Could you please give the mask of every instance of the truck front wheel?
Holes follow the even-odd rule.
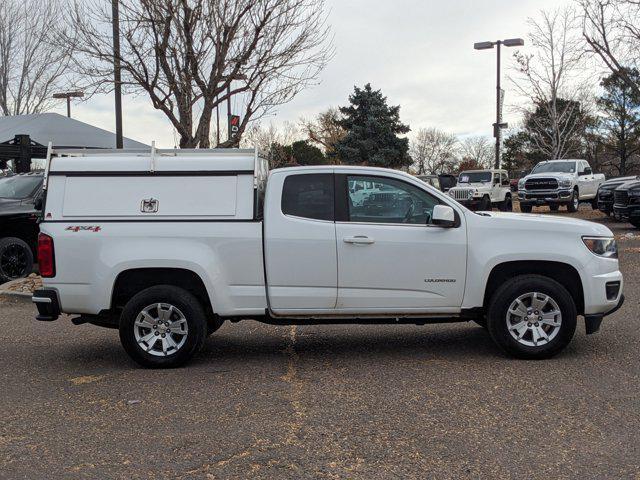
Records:
[[[574,190],[571,197],[569,202],[567,205],[567,211],[570,212],[575,212],[578,210],[579,206],[579,193],[577,189],[574,189]]]
[[[152,368],[169,368],[181,366],[191,359],[202,347],[207,335],[207,323],[205,313],[199,301],[189,291],[173,286],[161,285],[148,288],[138,293],[127,302],[121,314],[119,330],[121,342],[125,350],[133,360],[142,366]]]
[[[531,213],[533,208],[532,205],[522,204],[520,204],[520,211],[523,213]]]
[[[523,275],[508,280],[495,292],[489,304],[487,319],[489,333],[498,346],[509,354],[519,358],[530,359],[542,359],[554,356],[566,347],[573,337],[576,328],[577,314],[576,307],[572,297],[562,285],[550,278],[539,275]]]
[[[500,207],[499,208],[500,210],[505,212],[509,212],[513,210],[512,205],[512,200],[510,195],[506,195],[504,201],[500,203]]]
[[[485,195],[486,196],[483,196],[479,203],[478,207],[478,211],[490,211],[492,210],[492,206],[491,201],[489,197]]]

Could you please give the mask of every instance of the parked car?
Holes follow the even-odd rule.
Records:
[[[446,192],[457,184],[457,178],[455,175],[445,174],[438,175],[418,175],[417,178],[418,178],[426,183],[431,185],[441,191]]]
[[[600,211],[608,215],[613,214],[614,196],[614,192],[617,187],[627,182],[634,180],[640,180],[640,177],[634,176],[628,176],[626,177],[618,177],[607,180],[600,185],[597,196],[598,208]]]
[[[568,211],[573,212],[577,211],[580,202],[590,202],[593,208],[597,210],[597,194],[598,188],[605,180],[605,176],[601,174],[594,174],[587,161],[583,160],[551,160],[538,163],[527,176],[520,180],[518,186],[518,195],[521,212],[531,212],[534,206],[547,205],[553,211],[557,211],[561,205],[566,205]]]
[[[520,179],[525,177],[529,172],[526,170],[522,170],[511,176],[510,183],[510,188],[512,192],[517,192],[518,190],[518,186]]]
[[[618,308],[623,300],[623,278],[618,266],[616,242],[611,231],[603,225],[570,218],[536,217],[504,212],[474,212],[411,175],[396,170],[347,166],[313,166],[276,169],[267,177],[267,163],[251,150],[216,150],[176,151],[172,149],[133,154],[84,151],[51,159],[38,247],[43,288],[32,295],[40,320],[55,321],[62,312],[78,316],[73,323],[117,327],[125,350],[139,364],[150,367],[173,367],[187,362],[224,321],[237,322],[247,318],[278,325],[350,323],[423,324],[473,320],[486,327],[492,338],[504,351],[522,358],[548,358],[563,350],[574,334],[578,315],[584,315],[587,334],[597,331],[604,316]],[[352,200],[355,184],[365,181],[381,185],[372,209],[366,202],[357,207]]]
[[[0,283],[24,277],[33,271],[38,232],[38,215],[34,207],[34,203],[41,193],[43,177],[42,173],[23,174],[11,175],[0,177]]]
[[[447,191],[450,196],[470,209],[485,211],[490,210],[495,207],[503,211],[512,211],[512,200],[508,175],[507,170],[490,169],[492,170],[474,170],[464,171],[459,174],[457,186]]]
[[[632,180],[617,187],[614,191],[614,203],[613,207],[616,217],[628,221],[637,228],[640,228],[640,180]]]

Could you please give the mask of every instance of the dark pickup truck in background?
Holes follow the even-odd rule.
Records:
[[[613,208],[615,216],[623,220],[628,220],[631,224],[637,228],[640,228],[640,180],[632,180],[617,187],[614,191],[614,201]]]
[[[38,224],[38,213],[35,208],[35,204],[42,192],[43,175],[40,171],[31,173],[2,176],[0,178],[0,284],[29,275],[33,270],[39,229]]]
[[[619,177],[610,179],[601,184],[598,190],[597,199],[597,206],[600,211],[608,215],[612,215],[614,211],[613,207],[614,203],[614,192],[616,188],[625,183],[635,180],[640,180],[640,177],[634,176],[628,176],[624,177]]]

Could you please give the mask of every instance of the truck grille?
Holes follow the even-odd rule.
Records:
[[[558,188],[558,183],[556,179],[548,178],[537,178],[533,179],[530,179],[525,182],[525,186],[526,190],[553,190]]]
[[[452,189],[450,190],[449,191],[449,195],[453,197],[455,200],[462,201],[467,200],[472,197],[474,189]]]
[[[614,193],[614,203],[615,205],[626,206],[628,203],[628,192],[624,190],[620,191],[616,190]]]

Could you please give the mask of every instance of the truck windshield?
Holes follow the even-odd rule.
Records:
[[[492,172],[462,172],[459,176],[458,183],[478,183],[491,182],[492,176]]]
[[[564,162],[543,162],[536,165],[533,169],[531,173],[549,173],[553,172],[560,173],[575,173],[576,161],[566,161]]]
[[[36,189],[42,181],[42,176],[12,176],[10,177],[6,177],[0,178],[0,198],[15,199],[22,199],[30,196]]]

